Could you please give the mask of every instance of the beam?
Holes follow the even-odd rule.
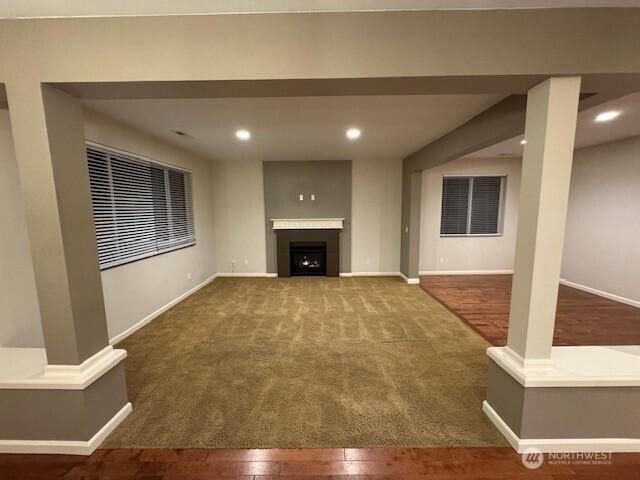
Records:
[[[9,77],[48,82],[109,82],[362,78],[504,76],[640,74],[640,56],[636,53],[640,35],[640,9],[634,8],[541,9],[369,12],[298,14],[186,16],[13,20],[0,20],[0,83]]]

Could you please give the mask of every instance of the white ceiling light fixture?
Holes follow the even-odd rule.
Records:
[[[620,115],[620,111],[606,111],[597,115],[595,119],[596,122],[605,122],[610,121],[616,118]]]
[[[346,134],[347,138],[351,140],[355,140],[359,138],[361,135],[361,130],[357,128],[349,128],[346,132]]]
[[[238,129],[235,134],[237,138],[243,141],[247,141],[251,138],[251,134],[248,130],[244,129]]]
[[[527,140],[526,139],[522,139],[520,142],[521,145],[525,145],[527,144]]]

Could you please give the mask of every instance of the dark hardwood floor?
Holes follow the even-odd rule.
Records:
[[[438,480],[453,479],[528,479],[565,480],[581,478],[596,479],[640,479],[640,454],[614,454],[608,464],[587,465],[578,461],[551,464],[548,456],[538,469],[532,470],[524,467],[520,456],[509,448],[427,448],[423,449],[357,449],[243,450],[169,449],[133,449],[99,450],[89,457],[57,455],[0,455],[0,479],[5,480],[61,479],[106,480],[143,479],[148,480],[259,479],[311,480],[328,479],[337,480],[428,479]]]
[[[560,285],[554,340],[554,345],[640,345],[640,309],[566,286]],[[421,277],[421,287],[463,320],[482,336],[495,346],[505,346],[507,339],[509,307],[511,288],[511,275],[437,275]]]

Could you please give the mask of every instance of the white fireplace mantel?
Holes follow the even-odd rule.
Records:
[[[306,218],[302,219],[271,219],[273,223],[273,230],[292,229],[342,229],[344,218]]]

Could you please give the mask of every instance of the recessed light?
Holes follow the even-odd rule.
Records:
[[[241,140],[245,141],[250,139],[251,138],[251,134],[248,130],[242,129],[236,131],[236,137]]]
[[[527,140],[526,139],[522,139],[520,142],[521,145],[523,145],[527,144]]]
[[[596,116],[595,121],[598,122],[605,122],[610,121],[616,118],[620,115],[620,111],[607,111],[601,113]]]
[[[361,135],[361,130],[357,128],[350,128],[346,131],[346,135],[348,139],[353,140],[358,139]]]

